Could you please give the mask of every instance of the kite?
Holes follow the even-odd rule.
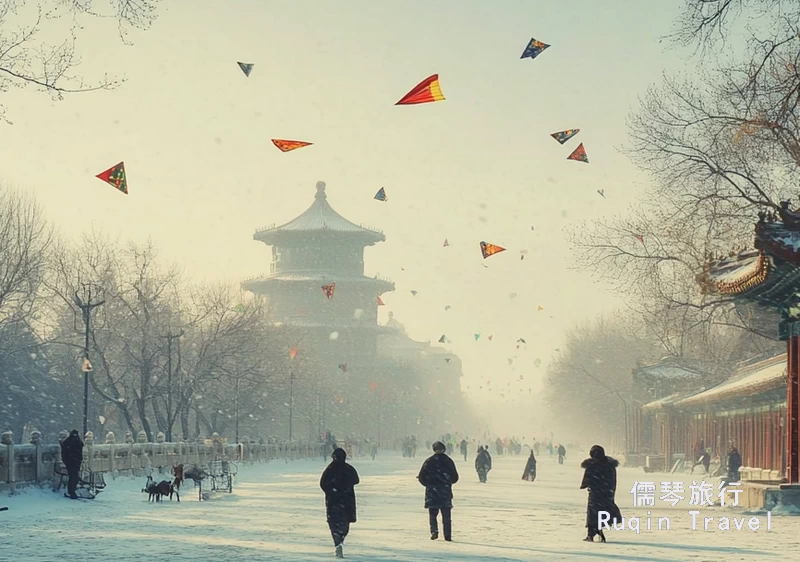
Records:
[[[474,334],[475,340],[476,341],[478,341],[480,337],[480,335],[481,334],[478,333]]]
[[[410,91],[394,105],[409,105],[436,102],[445,100],[439,84],[438,74],[434,74],[421,82]]]
[[[447,311],[451,309],[451,306],[450,305],[446,305],[444,308],[445,311]]]
[[[95,176],[99,179],[113,186],[123,193],[128,194],[126,175],[124,167],[124,162],[121,162],[114,166]]]
[[[568,130],[552,133],[550,136],[563,145],[565,143],[580,132],[580,129],[568,129]]]
[[[539,311],[543,311],[545,309],[541,306],[537,306],[537,310]]]
[[[579,162],[589,163],[587,155],[582,143],[567,157],[568,160],[581,161]]]
[[[520,260],[524,260],[525,255],[529,252],[528,251],[527,249],[524,249],[520,250]]]
[[[382,186],[378,191],[374,197],[374,199],[384,202],[387,202],[388,200],[385,190]]]
[[[484,259],[495,254],[506,250],[504,248],[494,244],[488,243],[481,241],[480,244],[481,251]]]
[[[527,344],[526,343],[526,341],[522,338],[520,338],[516,341],[519,343]]]
[[[445,361],[449,364],[451,362],[451,358],[445,358]]]
[[[245,308],[244,304],[241,303],[232,309],[230,309],[234,312],[241,313],[246,311],[246,306]]]
[[[520,59],[529,58],[534,59],[545,50],[551,46],[544,43],[535,39],[536,38],[531,38],[522,55]]]
[[[444,242],[443,247],[447,247],[450,246],[450,245],[447,239],[445,239]]]
[[[488,337],[488,338],[490,342],[493,338],[493,335],[491,335]]]
[[[308,146],[314,144],[309,142],[293,140],[277,139],[271,139],[272,143],[280,150],[283,152],[288,152],[300,148]]]
[[[378,296],[376,297],[377,301],[377,306],[385,306],[385,304],[382,300],[380,296]]]
[[[347,372],[347,363],[343,363],[338,365],[338,368],[344,372]]]
[[[604,190],[602,189],[598,189],[597,192],[600,195],[605,199]]]
[[[334,294],[335,287],[335,283],[329,283],[331,284],[321,286],[322,290],[325,295],[329,300],[333,298]]]
[[[251,73],[254,66],[254,63],[249,63],[237,62],[238,65],[247,78],[250,74]]]
[[[446,338],[445,335],[442,335],[438,341],[440,343],[444,343],[446,342]]]
[[[412,296],[416,296],[418,292],[416,290],[412,290],[410,291],[412,295]]]
[[[509,298],[513,300],[513,299],[517,297],[517,294],[515,293],[510,293],[509,296]]]
[[[289,352],[290,358],[293,359],[295,358],[298,352],[298,349],[296,348],[291,348]]]
[[[643,244],[644,244],[644,239],[642,235],[635,235],[635,238],[640,242]]]

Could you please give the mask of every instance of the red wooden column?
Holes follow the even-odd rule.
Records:
[[[798,438],[800,431],[800,337],[795,335],[789,338],[787,342],[788,349],[787,374],[788,378],[786,422],[785,427],[787,442],[787,478],[789,484],[800,484],[800,459],[798,455]]]

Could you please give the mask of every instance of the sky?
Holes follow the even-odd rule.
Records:
[[[444,334],[465,365],[462,387],[483,414],[497,417],[532,408],[546,368],[570,328],[623,305],[586,272],[578,271],[564,231],[594,218],[624,213],[648,183],[619,149],[626,143],[626,117],[650,85],[686,65],[687,52],[679,45],[658,39],[669,33],[682,2],[594,1],[365,1],[169,0],[150,30],[130,33],[131,47],[120,42],[115,24],[107,20],[87,21],[79,32],[80,72],[88,81],[108,73],[128,80],[115,90],[70,95],[61,102],[30,90],[13,90],[0,97],[14,125],[0,124],[0,179],[35,194],[61,232],[72,238],[93,230],[126,240],[155,240],[164,260],[178,262],[194,280],[240,280],[269,272],[270,249],[251,238],[256,228],[291,220],[312,204],[317,180],[326,181],[329,204],[347,219],[384,230],[388,241],[366,250],[366,273],[387,276],[397,284],[381,313],[392,311],[414,339],[435,342]],[[437,72],[446,101],[413,107],[393,105],[415,84]],[[93,176],[124,160],[131,192],[125,196]],[[519,58],[531,36],[553,46],[534,60]],[[281,154],[270,138],[305,140],[313,146]],[[483,261],[478,246],[481,239],[508,249]],[[582,131],[562,147],[549,134],[576,127]],[[570,162],[566,157],[582,141],[591,163]],[[237,60],[256,64],[248,79],[237,66]],[[372,199],[381,186],[389,194],[387,204]],[[518,337],[528,341],[525,349],[515,350]],[[492,379],[492,391],[479,388]]]

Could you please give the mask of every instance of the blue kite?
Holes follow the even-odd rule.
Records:
[[[535,39],[536,38],[531,38],[522,55],[520,59],[529,58],[534,59],[545,50],[551,46],[544,43]]]
[[[374,199],[385,202],[389,201],[385,191],[385,190],[382,186],[378,191],[374,197]]]

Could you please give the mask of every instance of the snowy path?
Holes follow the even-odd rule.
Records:
[[[520,480],[526,457],[497,457],[487,485],[478,484],[471,462],[457,461],[462,479],[455,487],[454,542],[429,541],[426,513],[423,508],[423,489],[414,479],[423,458],[407,459],[386,453],[375,461],[356,459],[353,463],[361,474],[362,484],[357,487],[359,523],[354,524],[345,546],[345,559],[364,561],[454,561],[475,562],[615,560],[624,562],[778,560],[800,549],[800,517],[772,516],[772,531],[736,531],[702,530],[692,531],[687,500],[674,508],[656,499],[653,516],[671,517],[671,530],[634,532],[629,530],[607,532],[609,544],[583,543],[586,493],[577,488],[582,473],[574,459],[561,466],[549,458],[539,459],[539,478],[533,485]],[[320,461],[281,462],[242,468],[233,496],[223,495],[202,504],[187,488],[183,503],[148,504],[141,490],[143,479],[114,481],[94,502],[72,502],[47,492],[27,491],[25,497],[3,498],[0,502],[11,509],[0,514],[0,561],[39,562],[67,559],[88,562],[176,560],[198,562],[316,561],[333,559],[318,479],[324,464]],[[646,516],[646,509],[632,509],[631,485],[645,474],[640,470],[621,469],[617,500],[624,515]],[[720,516],[720,508],[701,509],[702,516]],[[724,509],[726,515],[742,516],[740,511]]]

